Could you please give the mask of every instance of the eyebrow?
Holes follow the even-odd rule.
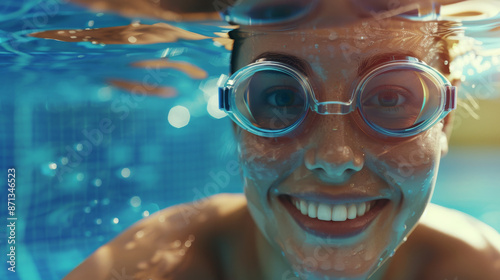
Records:
[[[358,64],[357,74],[361,77],[374,67],[384,62],[385,62],[399,58],[409,57],[413,57],[422,60],[413,53],[409,51],[406,52],[395,52],[375,54],[375,55],[368,57],[364,59],[360,62]]]
[[[311,72],[311,69],[308,62],[305,60],[296,56],[288,54],[272,52],[266,52],[259,55],[253,59],[254,62],[261,59],[269,60],[284,63],[293,67],[301,72],[306,75]]]
[[[289,54],[273,52],[266,52],[256,56],[253,60],[254,62],[258,60],[262,59],[280,62],[287,64],[293,67],[301,72],[306,75],[311,72],[311,68],[308,62],[305,60],[296,56]],[[365,58],[359,62],[357,68],[357,72],[358,76],[362,76],[375,66],[384,62],[397,58],[402,58],[407,56],[414,57],[420,60],[413,52],[410,51],[406,52],[393,52],[376,54],[369,57]]]

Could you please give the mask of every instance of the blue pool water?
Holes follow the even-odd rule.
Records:
[[[242,192],[242,182],[240,176],[231,176],[228,185],[218,185],[213,175],[225,171],[227,164],[237,160],[229,120],[210,113],[214,106],[215,86],[220,74],[228,72],[229,51],[210,39],[139,45],[129,44],[94,44],[90,42],[64,42],[27,36],[35,32],[48,30],[97,28],[128,25],[137,20],[144,24],[155,24],[158,20],[125,17],[110,13],[97,13],[81,7],[55,1],[5,1],[0,6],[0,161],[1,175],[7,178],[7,168],[16,168],[16,273],[7,272],[6,256],[8,250],[6,226],[0,227],[1,261],[0,279],[46,280],[60,279],[96,249],[138,220],[171,205],[196,199],[219,192]],[[500,205],[496,199],[500,194],[500,148],[478,148],[452,147],[450,153],[443,161],[433,202],[465,212],[500,230]],[[132,67],[131,64],[159,58],[187,62],[205,71],[202,79],[184,71],[157,67]],[[208,36],[224,30],[225,22],[212,22],[201,24],[169,23]],[[132,94],[123,86],[146,81],[162,88],[163,96]],[[2,223],[7,223],[7,188],[2,184],[0,216]]]

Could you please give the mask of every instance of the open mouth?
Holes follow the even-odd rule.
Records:
[[[350,203],[338,204],[333,204],[303,199],[286,195],[280,195],[278,198],[294,219],[302,229],[320,237],[341,238],[345,238],[354,236],[364,231],[373,221],[378,216],[389,200],[385,199],[369,200]]]

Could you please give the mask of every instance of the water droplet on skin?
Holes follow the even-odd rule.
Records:
[[[407,241],[407,237],[404,237],[403,239],[403,243]]]
[[[301,42],[305,42],[306,38],[305,40],[305,37],[302,37],[301,40]]]
[[[136,231],[135,238],[138,239],[139,239],[143,237],[144,236],[144,232],[145,231],[141,230],[137,232]]]
[[[148,264],[146,261],[141,261],[143,262],[139,262],[137,266],[138,269],[147,269],[149,265]]]
[[[319,45],[317,44],[315,44],[315,48],[318,49],[319,47]]]
[[[125,245],[125,249],[130,250],[135,248],[136,246],[135,242],[131,241],[129,242]]]
[[[327,262],[323,263],[322,263],[320,267],[322,270],[329,270],[331,267],[329,263]]]
[[[334,269],[338,271],[344,271],[345,269],[345,265],[343,263],[339,262],[334,265]]]

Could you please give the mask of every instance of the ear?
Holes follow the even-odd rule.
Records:
[[[441,153],[441,157],[444,157],[448,152],[448,147],[451,134],[453,126],[453,122],[455,114],[455,111],[451,111],[442,121],[443,122],[443,126],[440,138]]]

